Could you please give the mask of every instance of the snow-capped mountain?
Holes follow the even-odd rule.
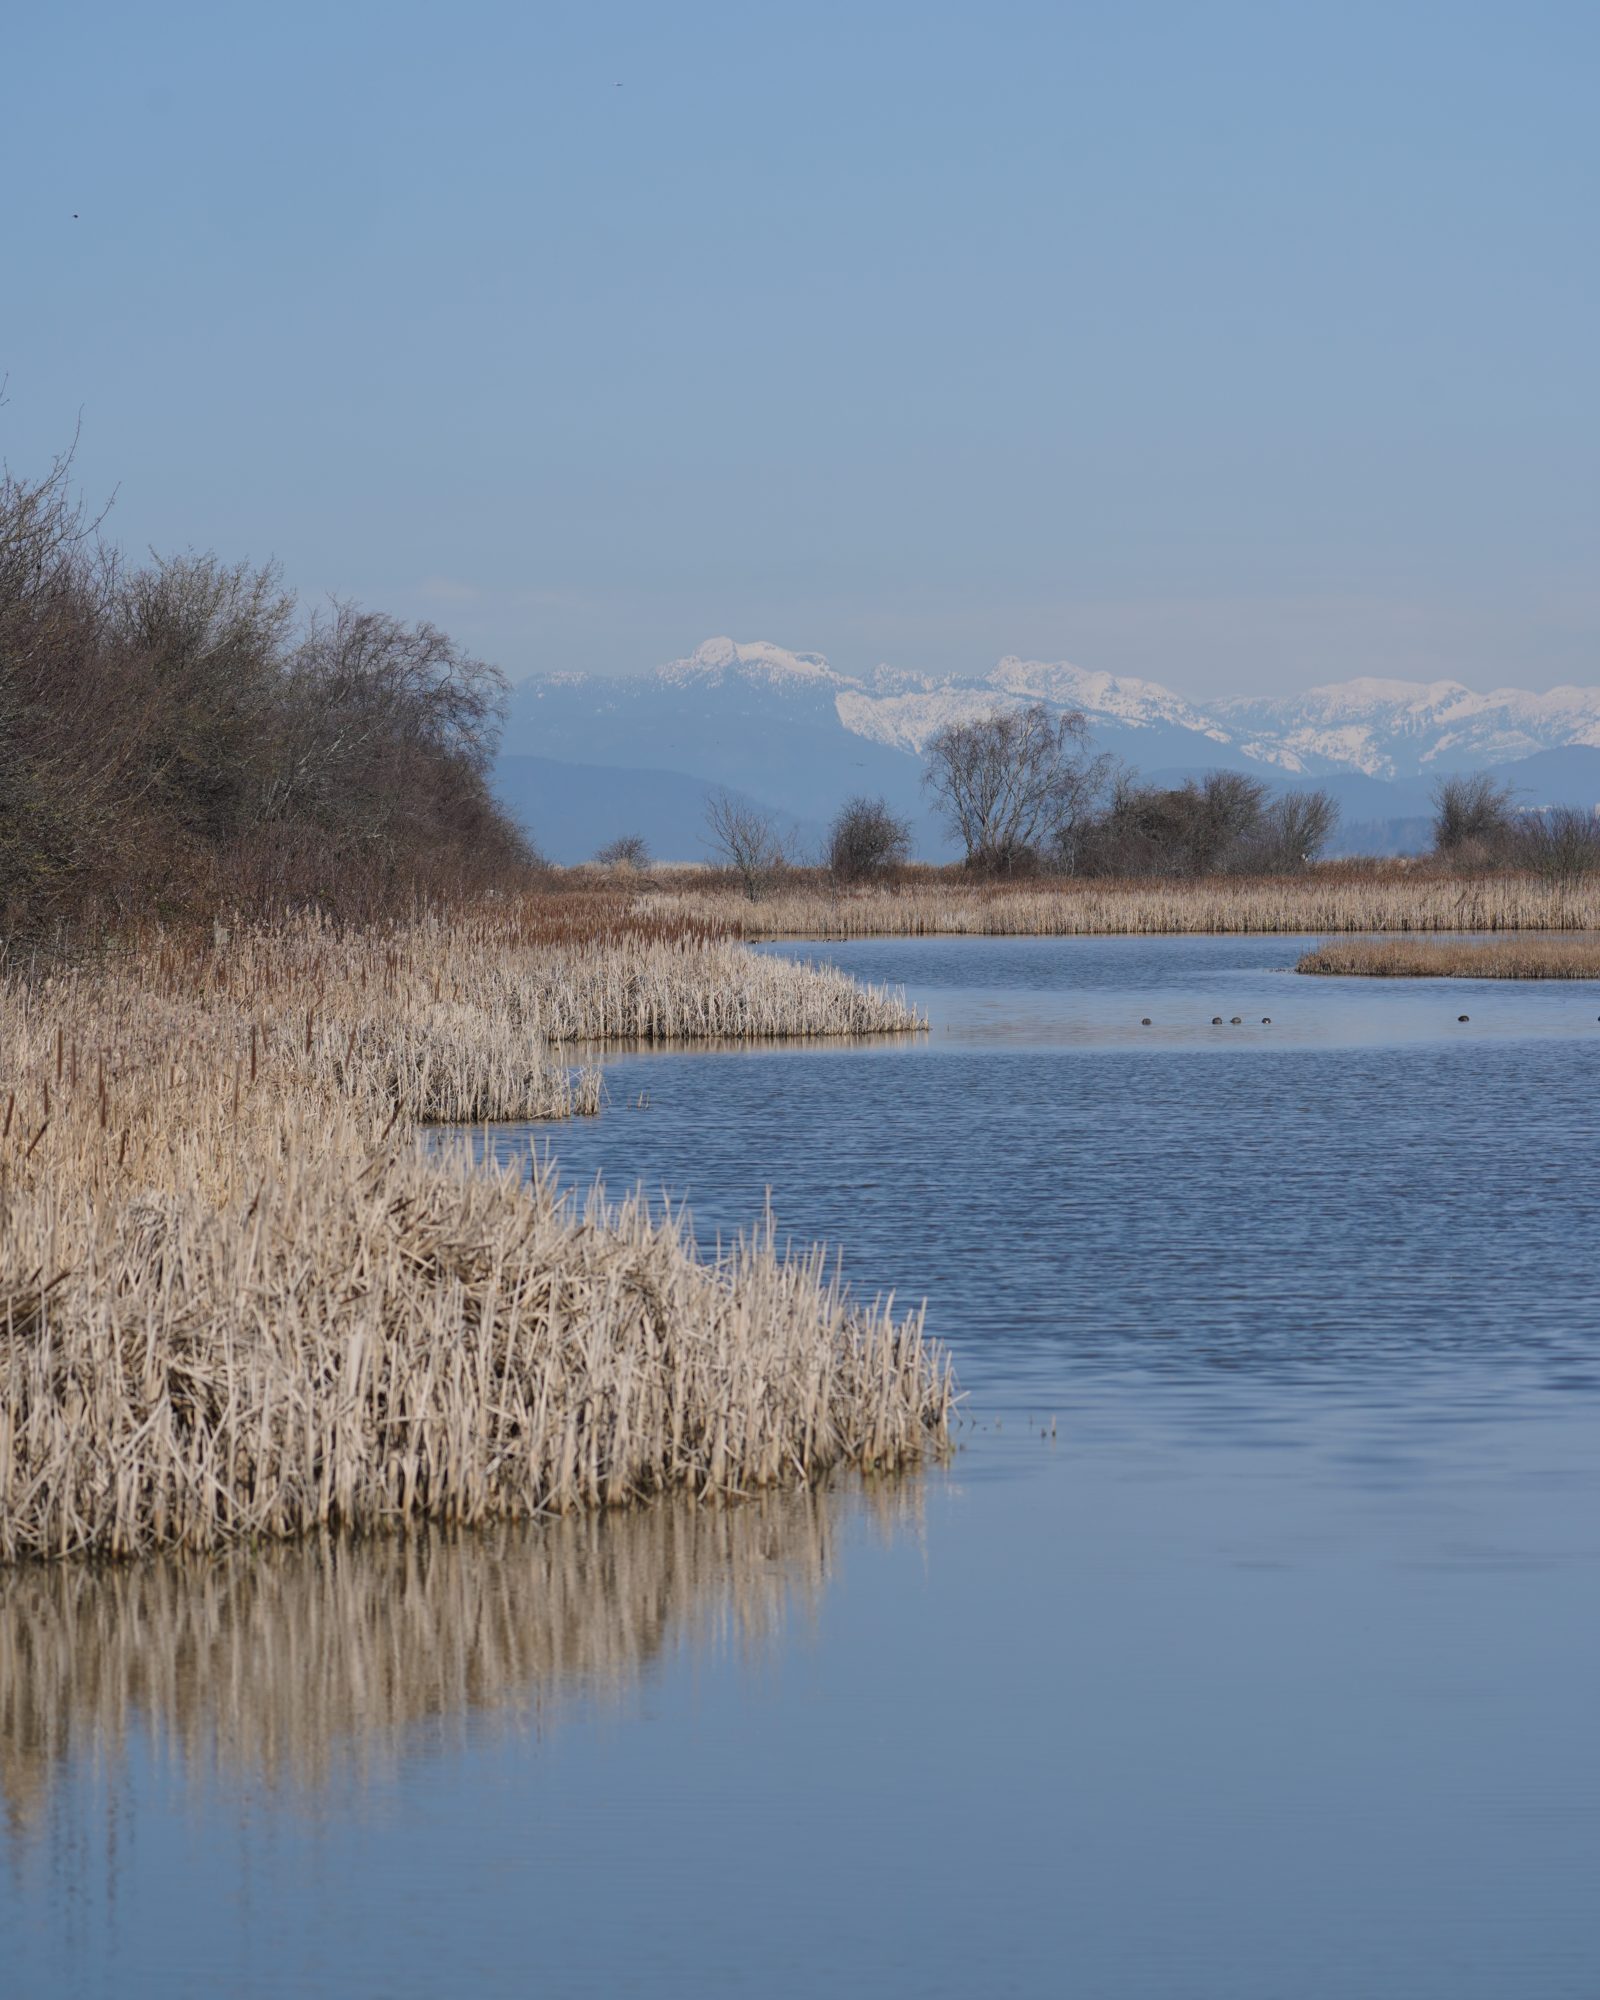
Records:
[[[1065,662],[1044,663],[1007,656],[987,675],[974,680],[915,678],[885,666],[864,681],[842,681],[834,701],[842,722],[855,733],[920,755],[929,737],[945,725],[995,711],[996,706],[1024,706],[1040,701],[1063,710],[1078,710],[1101,728],[1176,728],[1221,745],[1231,741],[1227,731],[1175,693],[1157,683],[1085,671]]]
[[[1235,759],[1299,775],[1348,770],[1386,779],[1513,759],[1572,744],[1600,748],[1600,687],[1562,687],[1543,692],[1504,688],[1480,694],[1453,680],[1425,683],[1359,678],[1288,697],[1246,697],[1196,705],[1158,682],[1009,656],[984,675],[929,677],[886,666],[860,677],[838,673],[822,655],[718,637],[653,672],[634,677],[542,676],[521,684],[518,709],[532,721],[541,704],[549,717],[582,709],[597,717],[654,710],[662,700],[733,695],[742,711],[752,696],[817,713],[828,708],[847,733],[889,749],[918,756],[939,727],[1002,707],[1038,702],[1083,712],[1097,732],[1180,731],[1197,759],[1228,752]]]
[[[1241,699],[1216,704],[1217,716],[1236,736],[1246,754],[1291,770],[1346,769],[1389,778],[1516,760],[1544,750],[1573,746],[1600,747],[1600,688],[1559,687],[1543,693],[1505,688],[1481,695],[1454,681],[1422,683],[1363,678],[1313,689],[1298,697]]]
[[[1229,767],[1256,771],[1279,782],[1378,781],[1396,785],[1395,811],[1415,811],[1429,780],[1451,770],[1505,765],[1555,751],[1600,750],[1600,686],[1478,693],[1453,680],[1424,683],[1359,678],[1288,696],[1193,702],[1158,682],[1008,655],[986,673],[935,677],[885,665],[863,675],[841,674],[820,654],[720,637],[651,672],[631,676],[537,675],[517,685],[506,752],[599,769],[644,771],[739,790],[805,823],[823,822],[852,793],[882,794],[933,837],[920,784],[922,754],[930,737],[944,725],[1035,701],[1085,714],[1095,744],[1147,772]]]

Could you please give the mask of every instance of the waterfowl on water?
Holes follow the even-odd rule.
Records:
[[[1231,1025],[1242,1025],[1242,1017],[1231,1017]]]
[[[1141,1021],[1141,1025],[1148,1026],[1152,1025],[1150,1017],[1143,1017]]]
[[[1458,1015],[1458,1022],[1463,1023],[1467,1023],[1470,1017],[1465,1014]]]
[[[1212,1025],[1223,1025],[1223,1017],[1216,1016],[1212,1018]]]
[[[1271,1017],[1262,1017],[1262,1025],[1272,1025]]]

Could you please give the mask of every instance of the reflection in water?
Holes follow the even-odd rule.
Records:
[[[914,1478],[839,1489],[768,1494],[731,1509],[670,1503],[636,1511],[398,1539],[233,1551],[217,1559],[164,1558],[116,1569],[61,1565],[0,1570],[0,1794],[12,1832],[24,1835],[43,1820],[56,1779],[88,1760],[119,1766],[139,1732],[191,1773],[317,1787],[341,1770],[396,1758],[422,1726],[461,1724],[482,1711],[516,1707],[545,1719],[562,1696],[615,1697],[672,1644],[758,1647],[778,1636],[791,1606],[813,1607],[829,1573],[843,1512],[865,1504],[886,1536],[920,1511],[920,1485]]]

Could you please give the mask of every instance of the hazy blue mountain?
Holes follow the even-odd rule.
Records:
[[[863,678],[839,674],[819,655],[724,639],[709,640],[688,657],[636,676],[541,675],[516,686],[501,766],[501,790],[554,858],[581,858],[619,830],[640,830],[658,853],[684,859],[700,853],[704,792],[721,786],[764,802],[813,845],[842,800],[858,792],[882,796],[914,822],[918,851],[933,858],[950,852],[920,786],[923,751],[933,732],[948,723],[1035,701],[1085,714],[1096,745],[1162,783],[1222,767],[1252,771],[1276,786],[1315,784],[1333,792],[1342,809],[1345,846],[1359,838],[1363,851],[1401,851],[1425,845],[1431,786],[1450,771],[1486,767],[1507,778],[1527,804],[1600,802],[1600,687],[1478,694],[1451,680],[1424,684],[1359,678],[1289,697],[1194,703],[1158,683],[1009,656],[984,675],[933,678],[884,667]]]
[[[860,738],[842,726],[835,703],[839,680],[816,656],[781,653],[780,649],[710,641],[691,658],[645,675],[609,678],[573,675],[542,676],[517,684],[504,750],[574,763],[690,772],[706,784],[730,787],[761,798],[799,818],[826,822],[849,793],[884,794],[901,810],[920,809],[920,761],[902,750]]]
[[[592,766],[512,753],[500,757],[493,777],[497,795],[528,832],[545,858],[569,866],[592,858],[598,849],[624,834],[641,834],[657,861],[695,862],[710,859],[705,834],[706,781],[680,772],[654,769]],[[820,850],[824,826],[787,813],[767,802],[736,791],[734,797],[769,814],[776,828],[808,854]]]
[[[1529,808],[1572,803],[1588,807],[1600,807],[1600,749],[1583,746],[1569,746],[1536,752],[1519,760],[1491,765],[1492,774],[1512,788],[1518,803]]]

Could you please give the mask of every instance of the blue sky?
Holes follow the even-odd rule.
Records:
[[[1266,692],[1364,672],[1533,685],[1600,679],[1597,191],[1600,10],[1590,5],[1229,4],[963,5],[123,5],[13,9],[0,59],[0,367],[10,377],[0,447],[15,470],[36,469],[83,418],[79,472],[124,544],[278,556],[295,584],[438,619],[511,671],[646,668],[719,631],[825,651],[842,668],[982,669],[1007,650],[1166,679],[1190,693]]]

